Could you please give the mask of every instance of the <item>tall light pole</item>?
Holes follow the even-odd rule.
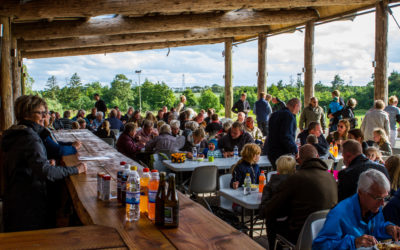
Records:
[[[302,82],[301,81],[301,77],[302,73],[298,73],[297,76],[298,76],[298,80],[297,80],[299,87],[299,94],[300,98],[299,98],[301,102],[301,86],[302,88],[301,84]],[[301,105],[300,108],[301,110]]]
[[[140,82],[140,75],[142,71],[143,70],[135,70],[135,73],[138,74],[138,78],[139,94],[139,107],[140,105],[139,109],[141,112],[141,106],[142,108],[141,101],[141,92],[140,87],[141,89],[140,85],[141,87]]]

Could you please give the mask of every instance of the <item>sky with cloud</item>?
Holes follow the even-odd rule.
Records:
[[[216,44],[174,48],[168,53],[168,49],[82,56],[77,56],[56,58],[24,60],[28,68],[28,72],[35,80],[33,87],[36,90],[44,89],[47,79],[53,75],[57,78],[58,83],[62,88],[75,71],[81,77],[83,84],[98,81],[105,85],[109,84],[116,74],[124,74],[135,82],[139,82],[134,70],[142,70],[141,77],[141,83],[146,78],[153,82],[163,81],[171,87],[181,87],[183,75],[185,79],[185,86],[202,86],[215,84],[224,85],[224,59],[222,55],[224,44]],[[352,21],[339,21],[316,26],[315,31],[314,57],[316,70],[315,81],[330,84],[335,74],[339,74],[345,82],[354,85],[365,85],[371,78],[373,71],[372,63],[374,55],[375,13],[359,16]],[[296,79],[298,73],[302,72],[304,56],[304,32],[297,32],[268,37],[267,54],[267,69],[268,73],[267,86],[282,79],[284,83],[289,83],[291,79]],[[257,79],[257,41],[247,42],[233,47],[233,80],[234,86],[245,85],[256,85]],[[389,17],[389,40],[388,49],[389,73],[395,70],[400,71],[400,30],[390,15]],[[400,8],[393,8],[393,14],[400,22]]]

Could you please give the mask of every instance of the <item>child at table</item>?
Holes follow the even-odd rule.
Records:
[[[375,147],[368,147],[366,151],[366,157],[372,161],[377,163],[384,164],[384,162],[382,158],[382,155],[379,149]]]
[[[373,132],[373,139],[375,143],[379,148],[380,152],[381,150],[382,155],[390,155],[392,154],[392,150],[389,142],[385,131],[384,130],[380,128],[376,128]]]
[[[232,177],[230,185],[232,189],[236,189],[240,186],[242,186],[247,173],[250,173],[251,183],[254,184],[258,184],[259,181],[260,171],[259,165],[257,164],[260,158],[261,149],[258,145],[253,143],[249,143],[244,146],[241,152],[242,157],[231,169]]]
[[[209,156],[213,156],[215,158],[222,158],[222,154],[220,150],[218,148],[218,141],[214,138],[210,140],[209,140],[208,144],[208,148],[205,148],[202,153],[207,158]]]

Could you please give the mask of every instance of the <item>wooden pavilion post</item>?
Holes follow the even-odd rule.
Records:
[[[374,100],[380,99],[387,103],[388,101],[388,88],[387,67],[387,63],[388,29],[388,10],[387,12],[388,4],[388,0],[384,0],[376,3],[376,15],[375,48],[375,58],[374,81]]]
[[[304,78],[304,107],[308,106],[310,101],[310,98],[314,96],[314,35],[315,27],[314,22],[311,21],[306,23],[305,30],[304,53],[304,65],[305,69]]]
[[[225,40],[225,50],[224,54],[225,56],[225,77],[224,75],[225,81],[225,117],[230,118],[232,118],[232,113],[231,109],[233,104],[233,96],[232,75],[232,42],[233,40],[234,39],[230,38]]]
[[[13,99],[13,103],[21,94],[21,82],[20,75],[21,77],[21,72],[19,64],[18,49],[17,43],[17,39],[13,37],[12,40],[12,79]]]
[[[13,99],[12,86],[11,79],[12,81],[11,68],[11,59],[10,55],[11,43],[10,20],[9,17],[0,16],[0,25],[2,25],[2,36],[0,36],[1,41],[1,57],[0,80],[0,95],[1,99],[0,106],[0,130],[6,130],[12,125],[13,121]]]
[[[258,72],[257,93],[257,99],[259,98],[259,94],[262,92],[266,92],[267,88],[266,87],[266,77],[267,79],[266,70],[266,58],[267,44],[267,40],[266,33],[260,33],[258,36]]]

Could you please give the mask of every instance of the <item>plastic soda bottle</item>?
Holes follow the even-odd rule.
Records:
[[[159,182],[159,178],[160,180],[159,174],[157,170],[151,170],[151,177],[149,182],[148,193],[148,217],[150,220],[154,220],[155,218],[155,209],[156,195],[158,190]]]
[[[338,157],[338,146],[336,142],[333,147],[333,154],[335,158]]]
[[[126,185],[126,221],[134,221],[139,220],[140,216],[140,177],[137,171],[137,166],[132,166],[129,175]]]
[[[124,170],[121,177],[121,202],[125,207],[126,201],[126,185],[128,177],[130,170],[130,166],[129,164],[125,164],[124,166]]]
[[[141,213],[147,213],[148,211],[148,190],[150,178],[150,175],[149,168],[144,168],[143,170],[143,174],[140,180],[140,209]]]
[[[329,151],[333,156],[334,154],[333,143],[331,142],[330,144]]]
[[[261,173],[259,177],[259,192],[262,193],[263,191],[263,189],[266,184],[266,177],[263,170],[262,172],[261,170]]]
[[[239,157],[238,146],[234,146],[234,158],[236,161]]]
[[[193,160],[196,160],[197,158],[197,149],[198,148],[194,147],[192,149]]]
[[[122,198],[122,192],[121,188],[122,182],[122,176],[124,172],[126,163],[125,161],[121,161],[120,164],[120,169],[117,173],[117,198],[118,202],[121,202]]]
[[[244,195],[247,195],[251,193],[251,184],[252,184],[251,182],[250,173],[246,173],[246,176],[244,180]]]

